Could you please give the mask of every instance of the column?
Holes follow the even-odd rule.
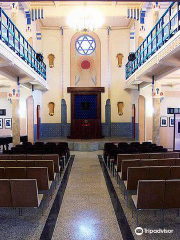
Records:
[[[111,106],[110,99],[107,99],[105,107],[105,124],[106,122],[107,131],[105,135],[109,137],[111,136]]]
[[[20,120],[19,107],[20,95],[19,80],[19,76],[17,79],[17,86],[14,86],[12,89],[12,96],[13,94],[12,101],[12,132],[13,142],[13,146],[17,146],[15,145],[20,144]]]
[[[67,130],[67,107],[65,99],[62,99],[61,102],[61,136],[63,137],[67,137],[67,133],[68,135]]]
[[[160,142],[160,98],[157,98],[153,97],[153,119],[152,136],[152,142],[157,145],[159,146],[161,145]],[[153,93],[155,89],[154,82],[154,75],[152,78],[152,91]]]
[[[19,108],[19,99],[12,99],[12,132],[13,142],[13,146],[17,146],[15,145],[20,144],[20,123]]]

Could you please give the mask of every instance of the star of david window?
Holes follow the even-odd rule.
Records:
[[[96,45],[94,38],[90,37],[92,36],[86,35],[82,35],[84,36],[80,36],[76,41],[75,46],[78,53],[82,55],[89,55],[93,53],[95,51]]]

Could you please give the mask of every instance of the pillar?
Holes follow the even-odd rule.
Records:
[[[160,98],[153,98],[153,120],[152,137],[152,142],[157,145],[159,146],[161,145],[160,142]],[[154,75],[152,78],[152,92],[154,92]]]
[[[19,99],[12,99],[12,132],[13,142],[13,146],[17,146],[15,145],[20,144],[20,123],[19,108]]]
[[[13,142],[13,146],[17,146],[15,145],[20,144],[20,122],[19,107],[20,95],[19,80],[19,76],[17,79],[17,86],[13,88],[12,92],[15,97],[12,98],[12,134]]]
[[[108,137],[111,136],[111,108],[110,99],[107,99],[105,107],[105,121],[107,128],[107,133],[106,133]]]
[[[67,130],[67,107],[65,99],[62,99],[61,102],[61,136],[63,137],[67,137],[67,133],[68,135]]]

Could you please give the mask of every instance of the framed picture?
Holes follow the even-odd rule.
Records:
[[[163,127],[167,127],[168,125],[168,118],[166,117],[161,117],[160,120],[160,126]]]
[[[4,119],[0,118],[0,129],[3,129],[3,120]]]
[[[4,119],[5,123],[5,129],[11,129],[12,127],[12,119],[10,118],[6,118]]]
[[[174,116],[170,117],[169,118],[169,127],[174,127]]]

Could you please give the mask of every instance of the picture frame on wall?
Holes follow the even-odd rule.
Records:
[[[0,129],[3,129],[3,118],[0,118]]]
[[[160,126],[163,127],[167,127],[168,125],[168,118],[166,117],[160,117]]]
[[[4,126],[5,124],[5,129],[11,129],[12,127],[12,119],[10,118],[5,118],[4,121],[5,121]]]
[[[170,117],[169,118],[169,127],[174,127],[174,116]]]

